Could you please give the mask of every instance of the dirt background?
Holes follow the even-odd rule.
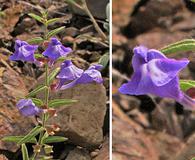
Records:
[[[9,61],[9,55],[14,52],[14,43],[16,39],[27,40],[39,36],[43,34],[42,25],[27,15],[31,12],[39,14],[38,7],[47,8],[49,12],[49,18],[60,18],[62,19],[58,22],[47,27],[51,30],[63,26],[67,27],[61,32],[57,36],[64,46],[72,47],[74,51],[69,55],[75,65],[83,69],[87,69],[91,64],[99,62],[102,56],[109,51],[108,41],[102,40],[95,30],[88,16],[84,14],[76,8],[67,4],[62,0],[50,0],[46,1],[32,0],[27,1],[9,0],[0,0],[0,156],[0,160],[22,160],[19,146],[15,144],[4,142],[1,140],[4,136],[13,135],[23,135],[31,130],[37,122],[34,116],[29,118],[21,116],[15,106],[19,96],[24,96],[43,81],[43,69],[35,66],[36,65],[19,62],[13,62]],[[50,98],[69,98],[78,99],[78,103],[68,107],[63,107],[58,110],[58,116],[49,123],[59,124],[61,129],[57,134],[67,137],[68,141],[61,143],[54,144],[54,159],[69,160],[103,160],[109,160],[109,155],[108,151],[109,137],[109,78],[108,63],[101,72],[104,80],[104,85],[92,84],[80,85],[59,93],[52,93]],[[100,1],[95,4],[93,0],[88,0],[87,3],[94,16],[98,22],[104,33],[108,36],[108,31],[103,27],[106,20],[106,5],[109,1]],[[29,154],[32,154],[32,144],[28,144]],[[61,64],[56,64],[55,67],[59,66]],[[40,93],[39,97],[44,96]]]
[[[188,0],[175,0],[171,1],[167,0],[113,0],[113,59],[113,103],[113,130],[112,128],[113,134],[113,160],[190,160],[195,154],[195,122],[195,116],[193,112],[184,110],[182,106],[172,100],[164,98],[163,99],[155,96],[132,96],[122,95],[118,93],[118,88],[128,79],[129,79],[132,73],[131,59],[133,54],[132,49],[137,45],[141,44],[151,48],[158,49],[168,44],[187,38],[195,38],[195,4],[194,4]],[[181,79],[195,79],[195,53],[191,52],[170,55],[169,57],[180,58],[184,57],[189,59],[191,61],[187,68],[182,71],[180,75]]]

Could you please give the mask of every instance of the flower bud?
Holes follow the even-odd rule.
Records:
[[[47,145],[45,145],[44,148],[44,150],[46,154],[50,154],[53,153],[53,146]]]
[[[40,153],[41,149],[41,145],[33,145],[33,152],[36,153]]]

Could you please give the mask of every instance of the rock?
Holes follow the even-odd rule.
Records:
[[[103,133],[102,128],[104,123],[104,119],[106,112],[107,107],[106,106],[106,99],[107,101],[106,92],[104,86],[99,84],[92,83],[88,84],[78,85],[72,88],[63,91],[59,91],[54,93],[52,92],[50,96],[51,99],[74,99],[79,101],[67,107],[59,107],[57,111],[58,116],[51,119],[49,123],[59,124],[61,128],[61,132],[63,132],[66,137],[73,143],[79,146],[86,147],[94,147],[100,145],[103,140]],[[40,77],[38,84],[42,83],[44,77]],[[44,94],[41,94],[37,96],[42,99]]]
[[[182,148],[183,149],[179,151],[181,152],[177,152],[178,154],[172,159],[175,160],[183,160],[192,159],[194,157],[195,153],[195,134],[194,134],[190,136],[187,142],[187,145]]]
[[[177,13],[181,11],[179,10],[183,7],[183,3],[181,1],[175,0],[171,1],[171,2],[168,0],[159,1],[153,0],[149,0],[151,1],[145,1],[146,3],[140,4],[136,10],[134,12],[131,18],[131,20],[129,24],[124,28],[124,33],[127,37],[131,38],[134,37],[139,34],[143,33],[152,29],[155,27],[163,28],[163,30],[166,26],[166,28],[172,25],[172,22],[171,17],[172,17]],[[165,25],[163,19],[166,19]],[[168,21],[168,25],[167,23]]]
[[[102,148],[100,150],[98,154],[93,160],[109,160],[109,139],[107,136],[106,138],[103,144],[102,143]]]
[[[144,33],[136,37],[137,44],[141,44],[147,46],[149,48],[153,48],[158,49],[163,47],[171,43],[178,42],[176,41],[182,40],[188,36],[190,36],[185,33],[186,32],[178,32],[170,33],[162,31],[156,30],[155,32],[155,30],[150,32]]]
[[[97,1],[93,0],[86,0],[87,4],[88,7],[94,17],[101,19],[105,19],[107,18],[106,15],[106,6],[109,2],[109,0],[101,0]],[[73,12],[80,15],[87,15],[84,12],[77,8],[73,6],[72,5]]]
[[[112,5],[113,14],[112,16],[113,24],[114,26],[118,26],[122,27],[128,24],[130,20],[129,14],[130,16],[134,9],[134,8],[140,0],[130,0],[132,1],[126,0],[122,0],[120,1],[115,1]]]
[[[52,99],[57,98],[63,98],[74,99],[78,100],[78,102],[68,107],[61,107],[58,112],[58,116],[54,118],[49,122],[52,123],[56,123],[60,125],[61,126],[61,130],[70,141],[80,146],[87,147],[91,147],[100,145],[103,140],[103,136],[102,129],[104,121],[104,117],[106,112],[106,93],[105,89],[103,85],[93,84],[87,84],[83,85],[79,85],[74,87],[51,95]]]
[[[8,68],[6,68],[0,77],[0,128],[0,139],[6,136],[13,135],[23,135],[28,132],[29,132],[33,125],[34,124],[32,119],[25,117],[21,116],[21,115],[15,106],[17,101],[17,98],[22,97],[24,97],[27,93],[28,92],[22,79],[17,73],[12,70]],[[2,142],[4,141],[0,140],[0,149],[8,150],[11,151],[15,152],[19,147],[14,143]]]
[[[75,148],[74,150],[70,151],[66,159],[64,160],[91,160],[90,156],[88,152],[82,149]]]
[[[4,155],[0,154],[0,160],[8,160]]]
[[[113,120],[113,127],[112,131],[113,135],[113,152],[112,156],[113,160],[130,160],[128,159],[135,160],[142,160],[140,159],[149,160],[158,160],[158,153],[153,145],[152,141],[150,140],[148,136],[147,136],[142,132],[137,132],[134,127],[131,126],[126,122],[120,119],[115,119],[117,120]]]
[[[113,160],[143,160],[141,159],[148,160],[171,160],[173,159],[173,155],[175,155],[180,152],[184,145],[182,141],[175,137],[162,132],[151,131],[149,132],[146,130],[135,131],[135,128],[131,126],[127,125],[127,123],[122,120],[118,119],[113,121]]]

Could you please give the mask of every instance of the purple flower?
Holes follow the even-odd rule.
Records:
[[[48,57],[51,61],[52,62],[53,62],[59,58],[60,57],[64,57],[72,51],[72,49],[68,47],[64,47],[61,43],[60,41],[59,41],[55,38],[51,38],[51,42],[49,43],[48,47],[43,53],[43,55]]]
[[[151,94],[156,95],[160,97],[166,97],[174,99],[180,103],[184,105],[189,109],[195,109],[195,101],[183,93],[180,89],[179,84],[179,80],[178,75],[179,71],[186,67],[189,62],[187,59],[180,60],[170,59],[163,55],[160,51],[153,49],[148,50],[148,49],[142,46],[139,46],[134,48],[134,55],[132,60],[132,64],[134,71],[134,72],[131,78],[131,81],[122,85],[119,89],[120,92],[124,94],[135,95]]]
[[[18,40],[16,40],[15,45],[15,50],[14,54],[10,56],[10,60],[15,61],[19,60],[24,61],[32,62],[36,62],[36,60],[34,56],[35,50],[39,47],[36,45],[31,45],[24,41]]]
[[[59,83],[56,88],[62,90],[67,89],[74,86],[78,84],[84,84],[94,82],[98,83],[102,83],[103,81],[101,74],[99,71],[102,67],[101,65],[94,65],[90,66],[87,70],[83,71],[85,70],[80,69],[74,65],[72,63],[70,60],[66,60],[61,66],[61,70],[57,77],[59,79]]]
[[[32,116],[37,115],[43,111],[36,106],[35,105],[31,99],[22,99],[20,100],[19,101],[16,106],[17,106],[18,109],[23,116]]]

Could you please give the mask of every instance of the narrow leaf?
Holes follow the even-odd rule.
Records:
[[[49,25],[56,22],[60,20],[60,18],[54,18],[49,20],[45,23],[48,25]]]
[[[105,67],[106,67],[109,61],[109,55],[110,54],[106,53],[100,58],[99,63],[100,64]]]
[[[31,98],[31,99],[34,103],[36,106],[40,106],[44,105],[44,103],[41,99],[35,98]]]
[[[64,25],[63,27],[57,28],[49,32],[46,37],[49,38],[56,35],[57,34],[65,29]]]
[[[29,13],[28,15],[38,21],[42,23],[44,23],[43,18],[42,18],[39,16],[33,13]]]
[[[46,89],[48,87],[44,85],[39,85],[39,86],[29,93],[26,97],[30,97],[36,95],[37,93],[42,91]]]
[[[34,54],[36,59],[39,58],[43,58],[45,57],[41,54]]]
[[[44,141],[48,136],[49,136],[47,132],[46,131],[41,140],[41,144],[45,144]]]
[[[186,40],[179,41],[175,43],[169,45],[159,50],[161,51],[161,52],[165,54],[169,54],[179,52],[194,51],[195,49],[195,40],[193,39],[184,39]]]
[[[63,142],[68,140],[69,139],[64,137],[58,136],[50,136],[46,138],[43,140],[44,145],[45,144],[52,143]]]
[[[77,100],[67,99],[57,99],[53,100],[49,101],[49,102],[48,106],[52,108],[58,107],[66,105],[70,105],[70,104],[78,102]]]
[[[27,42],[31,44],[39,44],[43,42],[45,40],[41,37],[34,37],[36,38],[29,39]]]
[[[2,141],[13,142],[18,143],[22,138],[23,140],[24,136],[6,136],[8,137],[4,137],[2,140]],[[35,143],[36,145],[37,140],[36,142],[36,138],[34,138],[30,139],[27,143]]]
[[[29,157],[27,148],[25,144],[22,144],[22,148],[21,151],[22,149],[22,154],[23,160],[29,160]]]
[[[180,86],[181,90],[186,91],[191,88],[195,87],[195,81],[189,80],[180,80]]]
[[[28,141],[30,140],[36,136],[37,135],[44,130],[44,128],[40,126],[36,126],[35,128],[31,130],[28,134],[21,139],[18,143],[20,145],[24,143],[30,142]]]
[[[58,68],[54,69],[49,76],[49,83],[51,83],[56,76],[60,70],[59,66]]]

